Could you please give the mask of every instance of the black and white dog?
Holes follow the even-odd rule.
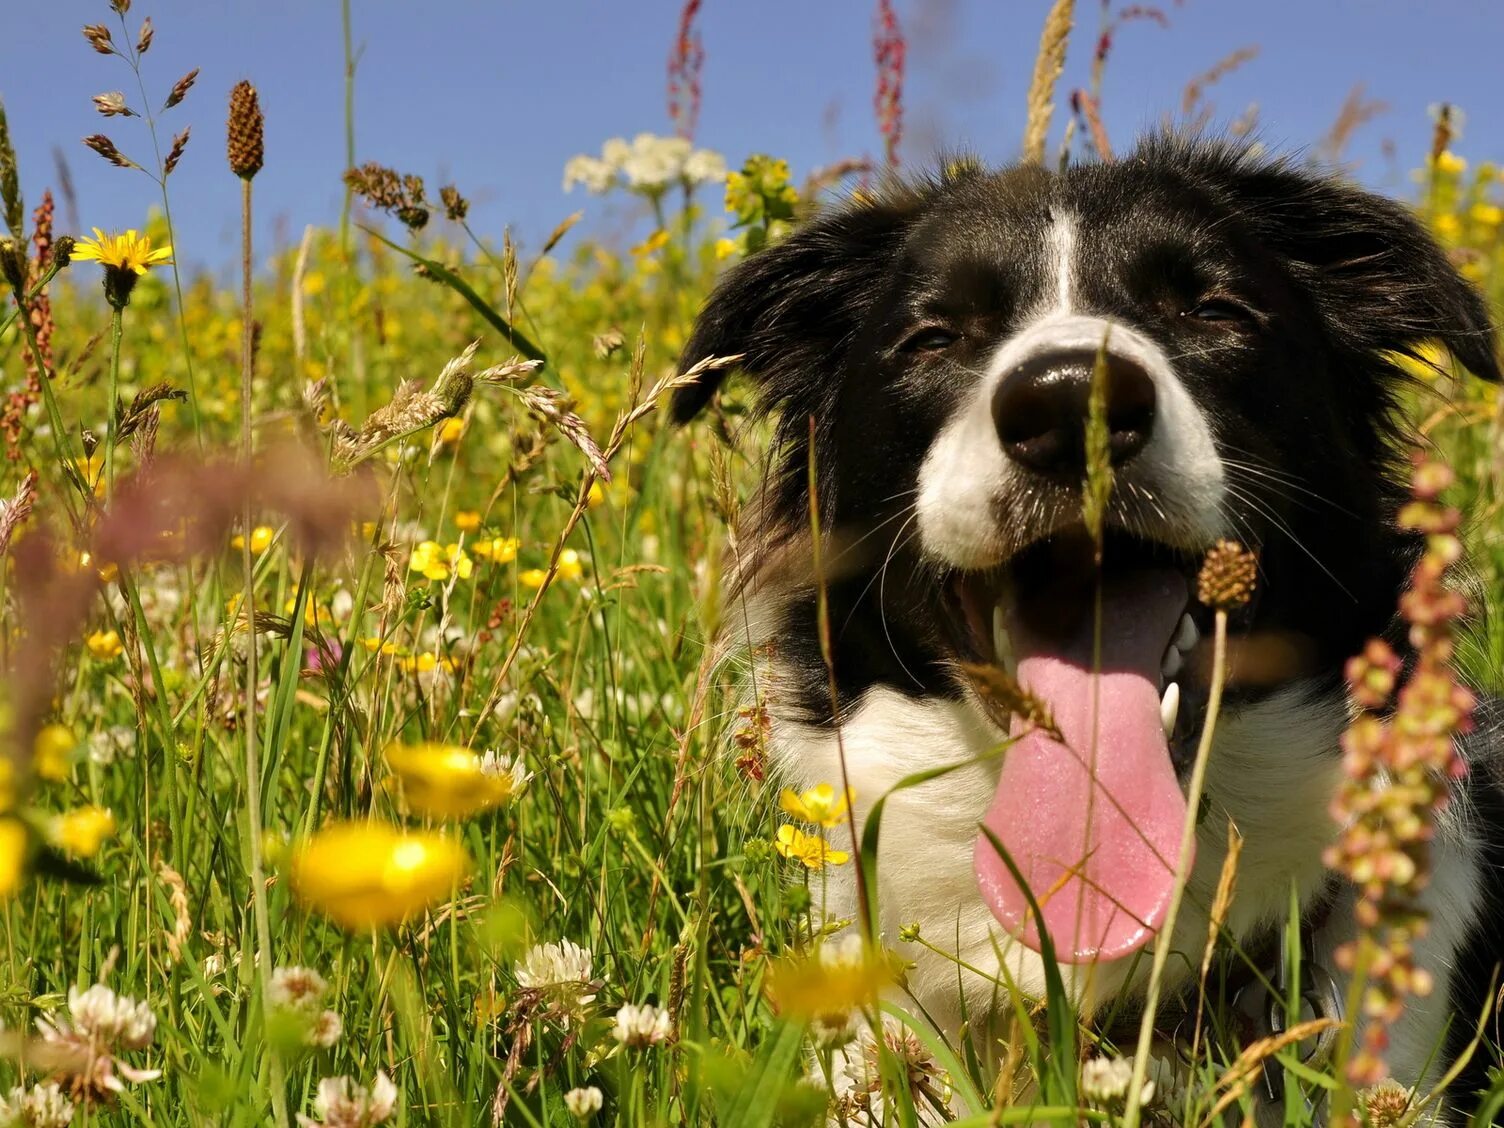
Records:
[[[1434,340],[1479,378],[1501,378],[1486,306],[1403,206],[1237,144],[1159,136],[1116,163],[1068,168],[963,169],[836,207],[730,272],[706,304],[684,360],[735,354],[778,424],[766,482],[739,565],[751,644],[773,643],[771,758],[784,783],[840,785],[843,753],[860,822],[875,801],[908,774],[975,758],[976,763],[890,798],[882,825],[878,892],[886,941],[913,925],[954,960],[913,944],[907,987],[935,1023],[950,1032],[1008,1010],[994,983],[999,951],[1023,991],[1043,989],[1036,922],[979,826],[997,835],[1038,895],[1070,988],[1088,1013],[1143,986],[1148,945],[1172,944],[1171,977],[1194,979],[1232,824],[1244,842],[1227,929],[1250,949],[1282,927],[1294,889],[1319,961],[1353,932],[1352,897],[1323,867],[1347,709],[1342,666],[1371,636],[1389,634],[1416,545],[1393,521],[1406,483],[1397,358]],[[1391,1032],[1390,1069],[1406,1085],[1433,1081],[1471,1036],[1504,941],[1504,772],[1484,754],[1492,724],[1482,713],[1471,768],[1436,843],[1430,931],[1417,949],[1437,984]],[[1184,788],[1207,697],[1207,624],[1188,577],[1208,547],[1227,536],[1258,550],[1258,597],[1236,626],[1240,655],[1215,734],[1192,879],[1173,936],[1159,937],[1186,810]],[[1080,510],[1087,392],[1104,339],[1113,477],[1100,589]],[[1097,747],[1095,771],[1038,731],[989,761],[1005,734],[961,666],[996,662],[1047,704],[1071,748]],[[817,474],[836,693],[820,653],[810,551],[810,458]],[[677,392],[676,418],[687,421],[714,397],[721,373]],[[855,915],[851,866],[831,872],[832,915]],[[1456,1093],[1484,1080],[1482,1054]],[[1100,675],[1091,674],[1095,624],[1100,622]]]

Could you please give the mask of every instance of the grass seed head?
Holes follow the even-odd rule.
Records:
[[[188,92],[194,84],[199,73],[199,68],[195,67],[174,83],[164,104],[163,110],[170,109],[181,103]]]
[[[256,88],[243,79],[231,90],[227,128],[227,148],[228,162],[232,172],[246,181],[253,178],[264,164],[264,121]]]

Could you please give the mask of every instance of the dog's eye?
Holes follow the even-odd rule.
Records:
[[[959,340],[959,335],[940,326],[927,326],[916,331],[906,338],[900,347],[902,352],[938,352],[943,351]]]
[[[1184,316],[1203,322],[1217,324],[1239,324],[1248,322],[1251,318],[1250,312],[1244,307],[1228,299],[1213,298],[1202,301],[1185,312]]]

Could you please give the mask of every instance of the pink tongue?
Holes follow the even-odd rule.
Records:
[[[994,799],[983,821],[1008,851],[1041,906],[1044,924],[1063,963],[1123,957],[1147,943],[1162,924],[1171,895],[1186,806],[1170,757],[1159,711],[1160,662],[1188,598],[1185,579],[1171,570],[1143,570],[1109,583],[1102,596],[1100,676],[1092,674],[1093,618],[1091,614],[1067,637],[1044,638],[1015,618],[1009,625],[1021,685],[1048,703],[1066,746],[1035,730],[1020,737],[1007,751]],[[978,836],[973,865],[983,899],[1008,930],[1037,952],[1040,932],[1022,892],[986,836]],[[1093,712],[1099,717],[1093,752]]]

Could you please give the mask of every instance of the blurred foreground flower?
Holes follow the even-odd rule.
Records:
[[[72,755],[78,743],[70,727],[57,723],[52,723],[41,727],[34,741],[32,768],[39,778],[56,782],[66,780],[70,772]]]
[[[89,804],[63,814],[54,819],[51,829],[51,837],[55,845],[66,853],[78,858],[91,858],[97,854],[104,841],[113,836],[116,830],[116,821],[110,810]]]
[[[20,888],[25,876],[25,864],[28,852],[29,838],[25,824],[15,817],[0,816],[0,900],[11,896]]]
[[[780,1014],[810,1021],[816,1026],[818,1038],[825,1045],[842,1039],[833,1036],[844,1031],[848,1037],[854,1034],[853,1019],[858,1013],[877,1005],[881,991],[894,980],[889,963],[869,947],[861,935],[853,933],[841,938],[822,942],[813,955],[779,961],[773,968],[770,983],[770,995]]]
[[[292,883],[299,898],[346,928],[367,929],[395,924],[450,895],[467,870],[468,858],[461,846],[440,834],[403,831],[382,822],[338,823],[325,827],[301,845],[292,859]]]
[[[369,1128],[387,1121],[396,1109],[398,1095],[395,1085],[383,1071],[378,1072],[369,1090],[345,1076],[326,1078],[320,1081],[313,1105],[316,1120],[300,1113],[297,1120],[303,1128]]]
[[[809,834],[790,824],[783,824],[778,829],[774,846],[783,857],[799,862],[811,870],[821,870],[826,864],[843,865],[849,860],[849,853],[831,847],[824,837],[818,834]]]
[[[393,745],[386,750],[385,758],[401,788],[402,797],[409,808],[419,814],[441,819],[466,818],[503,805],[520,792],[530,777],[521,763],[510,756],[489,752],[482,756],[462,746],[426,742],[414,745]]]

